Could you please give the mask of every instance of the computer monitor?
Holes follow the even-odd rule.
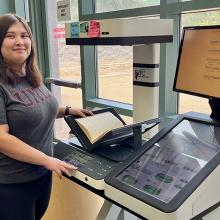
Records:
[[[220,25],[216,26],[208,26],[188,27],[184,27],[182,37],[179,53],[177,66],[173,89],[174,91],[186,93],[193,95],[209,98],[211,97],[220,98]]]

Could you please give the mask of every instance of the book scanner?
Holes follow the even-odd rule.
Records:
[[[69,139],[65,141],[61,141],[56,144],[54,148],[54,156],[67,162],[73,164],[78,167],[77,171],[73,173],[74,177],[97,189],[104,189],[104,180],[105,176],[113,170],[119,164],[125,161],[129,157],[136,151],[143,146],[146,141],[142,139],[142,133],[144,133],[148,130],[160,123],[161,119],[158,118],[147,121],[142,122],[129,125],[128,126],[112,107],[93,111],[94,115],[99,114],[106,112],[110,112],[111,113],[120,120],[123,126],[120,128],[113,129],[107,132],[100,138],[95,142],[91,143],[88,137],[76,121],[80,117],[74,116],[66,116],[65,119],[75,137]]]
[[[180,115],[145,144],[145,146],[131,156],[132,157],[106,177],[105,195],[120,204],[149,220],[156,220],[160,219],[167,220],[195,220],[207,218],[211,220],[212,217],[208,218],[207,214],[213,211],[218,212],[218,208],[220,204],[220,197],[218,191],[220,180],[220,114],[219,110],[220,90],[219,70],[220,40],[220,25],[216,26],[184,27],[179,53],[173,90],[184,93],[209,98],[212,110],[211,116],[199,113],[191,113]]]

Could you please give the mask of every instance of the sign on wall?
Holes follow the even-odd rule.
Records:
[[[58,1],[57,4],[57,18],[59,22],[65,21],[69,21],[72,20],[72,11],[71,0],[61,0],[63,1]]]

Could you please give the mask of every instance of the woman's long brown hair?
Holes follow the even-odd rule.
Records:
[[[25,69],[26,73],[26,78],[29,83],[35,88],[41,85],[42,81],[42,77],[37,64],[36,57],[36,52],[34,44],[31,30],[29,26],[26,21],[22,18],[14,14],[6,14],[1,16],[0,17],[0,48],[1,48],[6,34],[11,25],[12,25],[19,22],[23,24],[24,28],[26,29],[31,41],[31,52],[27,60],[26,61],[26,65]],[[14,70],[10,68],[10,66],[5,63],[0,49],[0,80],[5,83],[12,85],[16,85],[19,79],[17,75],[14,71]]]

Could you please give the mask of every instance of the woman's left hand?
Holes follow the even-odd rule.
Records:
[[[77,115],[81,117],[85,117],[91,115],[95,115],[90,111],[85,109],[75,108],[70,108],[69,110],[69,114],[72,115]]]

